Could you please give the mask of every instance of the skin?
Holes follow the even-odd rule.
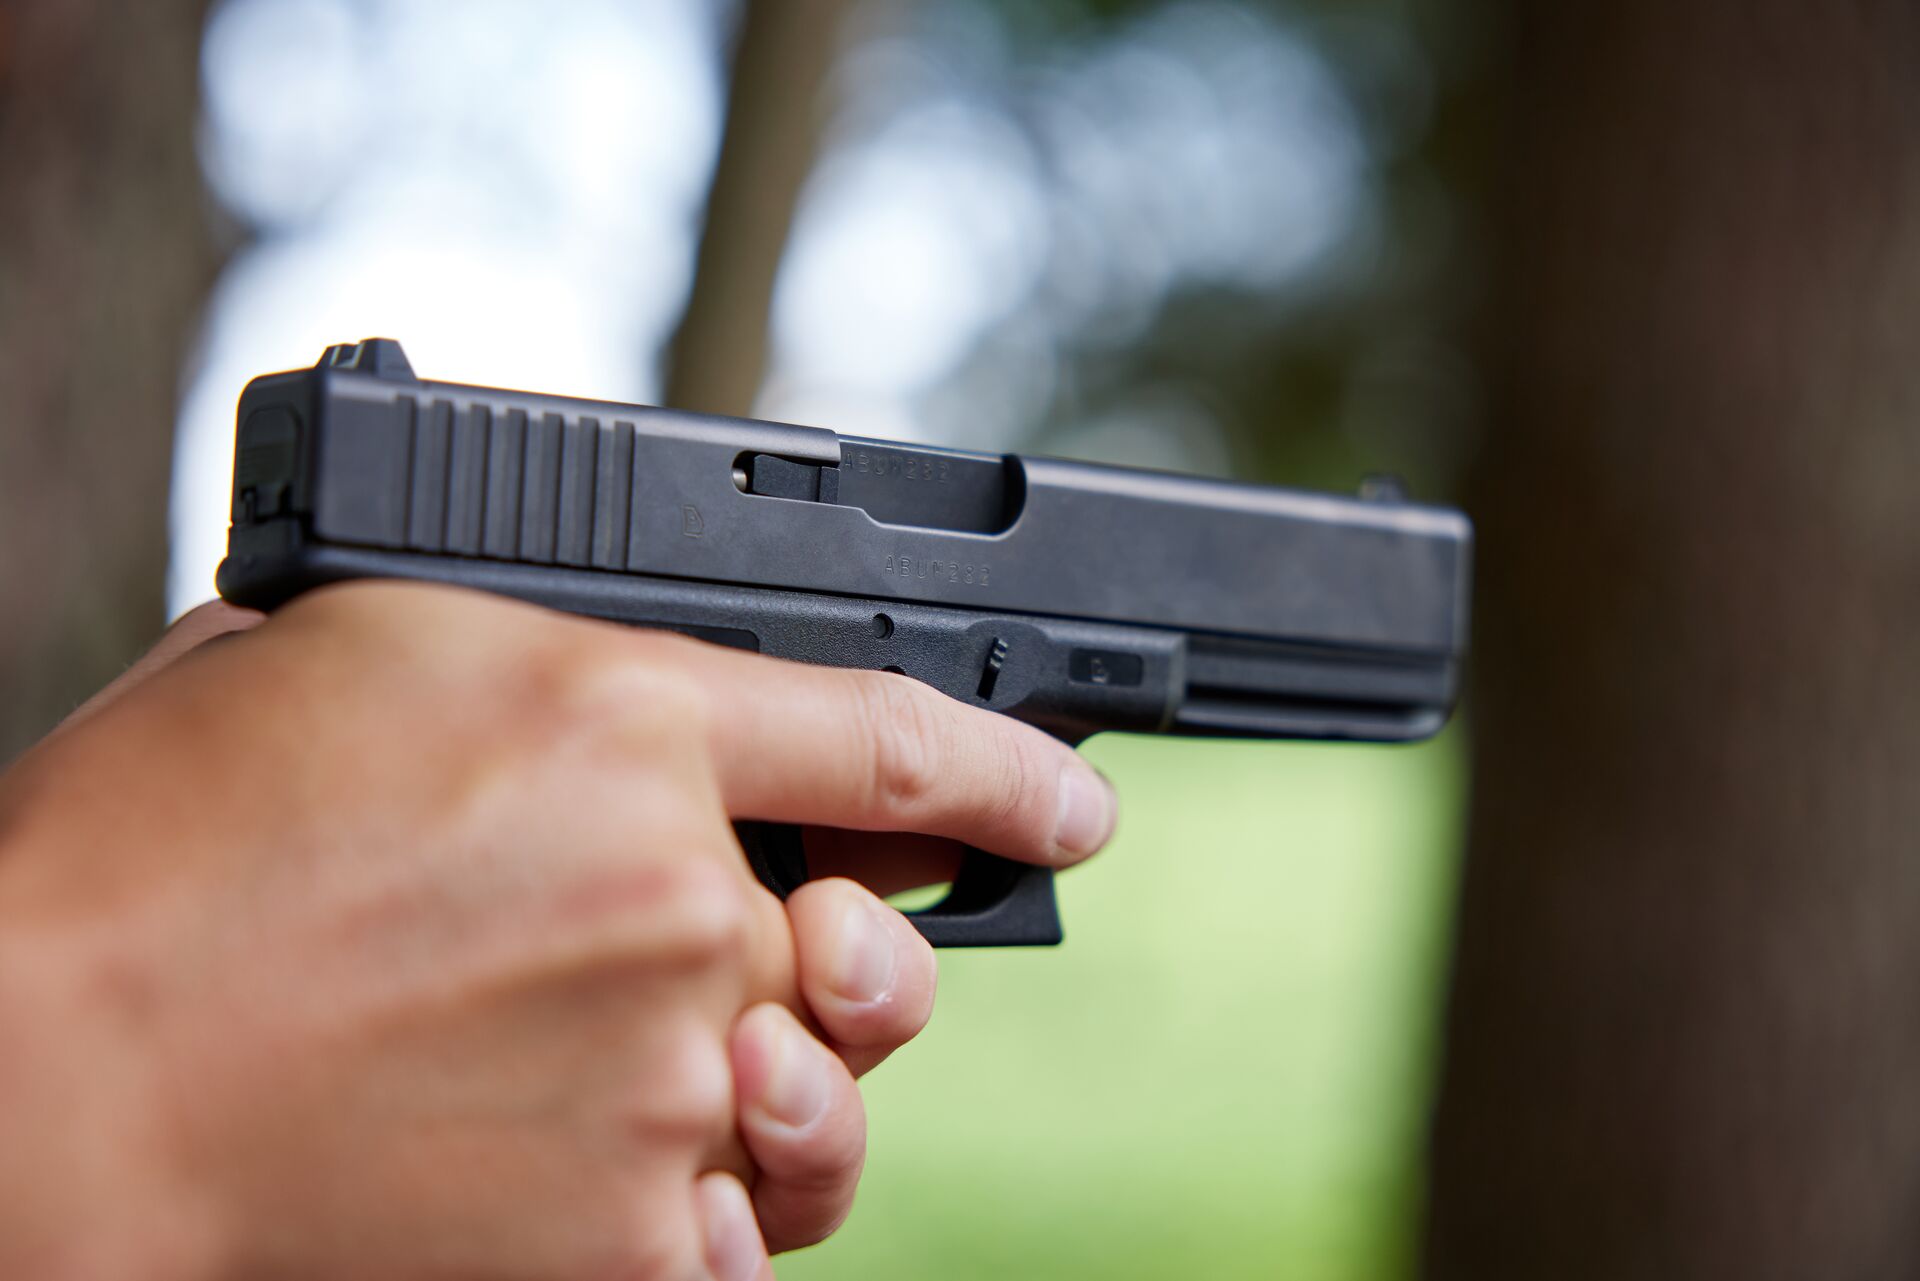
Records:
[[[1092,769],[1047,736],[895,676],[804,667],[451,589],[372,582],[313,592],[266,619],[222,606],[190,614],[149,656],[0,778],[0,1276],[49,1278],[619,1278],[623,1281],[771,1278],[768,1254],[821,1240],[846,1217],[865,1153],[865,1118],[855,1079],[917,1033],[932,1009],[935,959],[905,918],[849,879],[816,880],[782,904],[753,881],[730,827],[742,818],[814,825],[822,858],[891,887],[937,877],[958,842],[1061,867],[1094,851],[1111,835],[1113,796]]]

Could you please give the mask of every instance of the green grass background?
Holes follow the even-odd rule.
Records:
[[[1288,1278],[1294,1281],[1382,1281],[1409,1275],[1420,1204],[1419,1159],[1430,1094],[1458,851],[1463,772],[1459,737],[1406,749],[1102,737],[1085,751],[1118,784],[1124,819],[1109,852],[1060,882],[1067,941],[1059,950],[943,953],[939,1005],[929,1030],[866,1081],[872,1133],[867,1173],[851,1220],[829,1243],[777,1261],[779,1278],[971,1281],[975,1278]]]

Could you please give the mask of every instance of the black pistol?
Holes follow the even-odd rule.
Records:
[[[1238,737],[1407,741],[1434,734],[1454,705],[1467,638],[1471,526],[1459,511],[1402,502],[1391,487],[1353,498],[1036,457],[989,455],[841,436],[825,429],[421,380],[392,339],[329,347],[316,367],[255,378],[240,397],[229,547],[217,584],[228,601],[267,610],[318,584],[363,577],[421,579],[480,588],[581,615],[667,629],[792,660],[904,672],[955,698],[1024,720],[1073,745],[1102,730]],[[911,917],[935,946],[1055,944],[1062,936],[1050,871],[970,851],[942,902]],[[762,882],[783,897],[808,876],[797,830],[743,823],[742,842]]]

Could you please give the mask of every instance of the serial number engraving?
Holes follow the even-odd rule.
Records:
[[[860,473],[883,477],[895,477],[911,481],[926,481],[936,483],[949,483],[950,459],[901,455],[858,449],[846,465]]]
[[[990,585],[990,566],[984,563],[973,563],[932,558],[887,555],[884,562],[883,573],[911,579],[985,587]]]

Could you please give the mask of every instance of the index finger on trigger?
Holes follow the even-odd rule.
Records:
[[[715,768],[730,816],[748,819],[947,837],[1010,859],[1055,866],[1076,862],[1096,852],[1111,836],[1117,809],[1108,781],[1063,743],[1009,717],[961,703],[901,674],[807,666],[703,645],[689,659],[711,698],[710,738]]]

